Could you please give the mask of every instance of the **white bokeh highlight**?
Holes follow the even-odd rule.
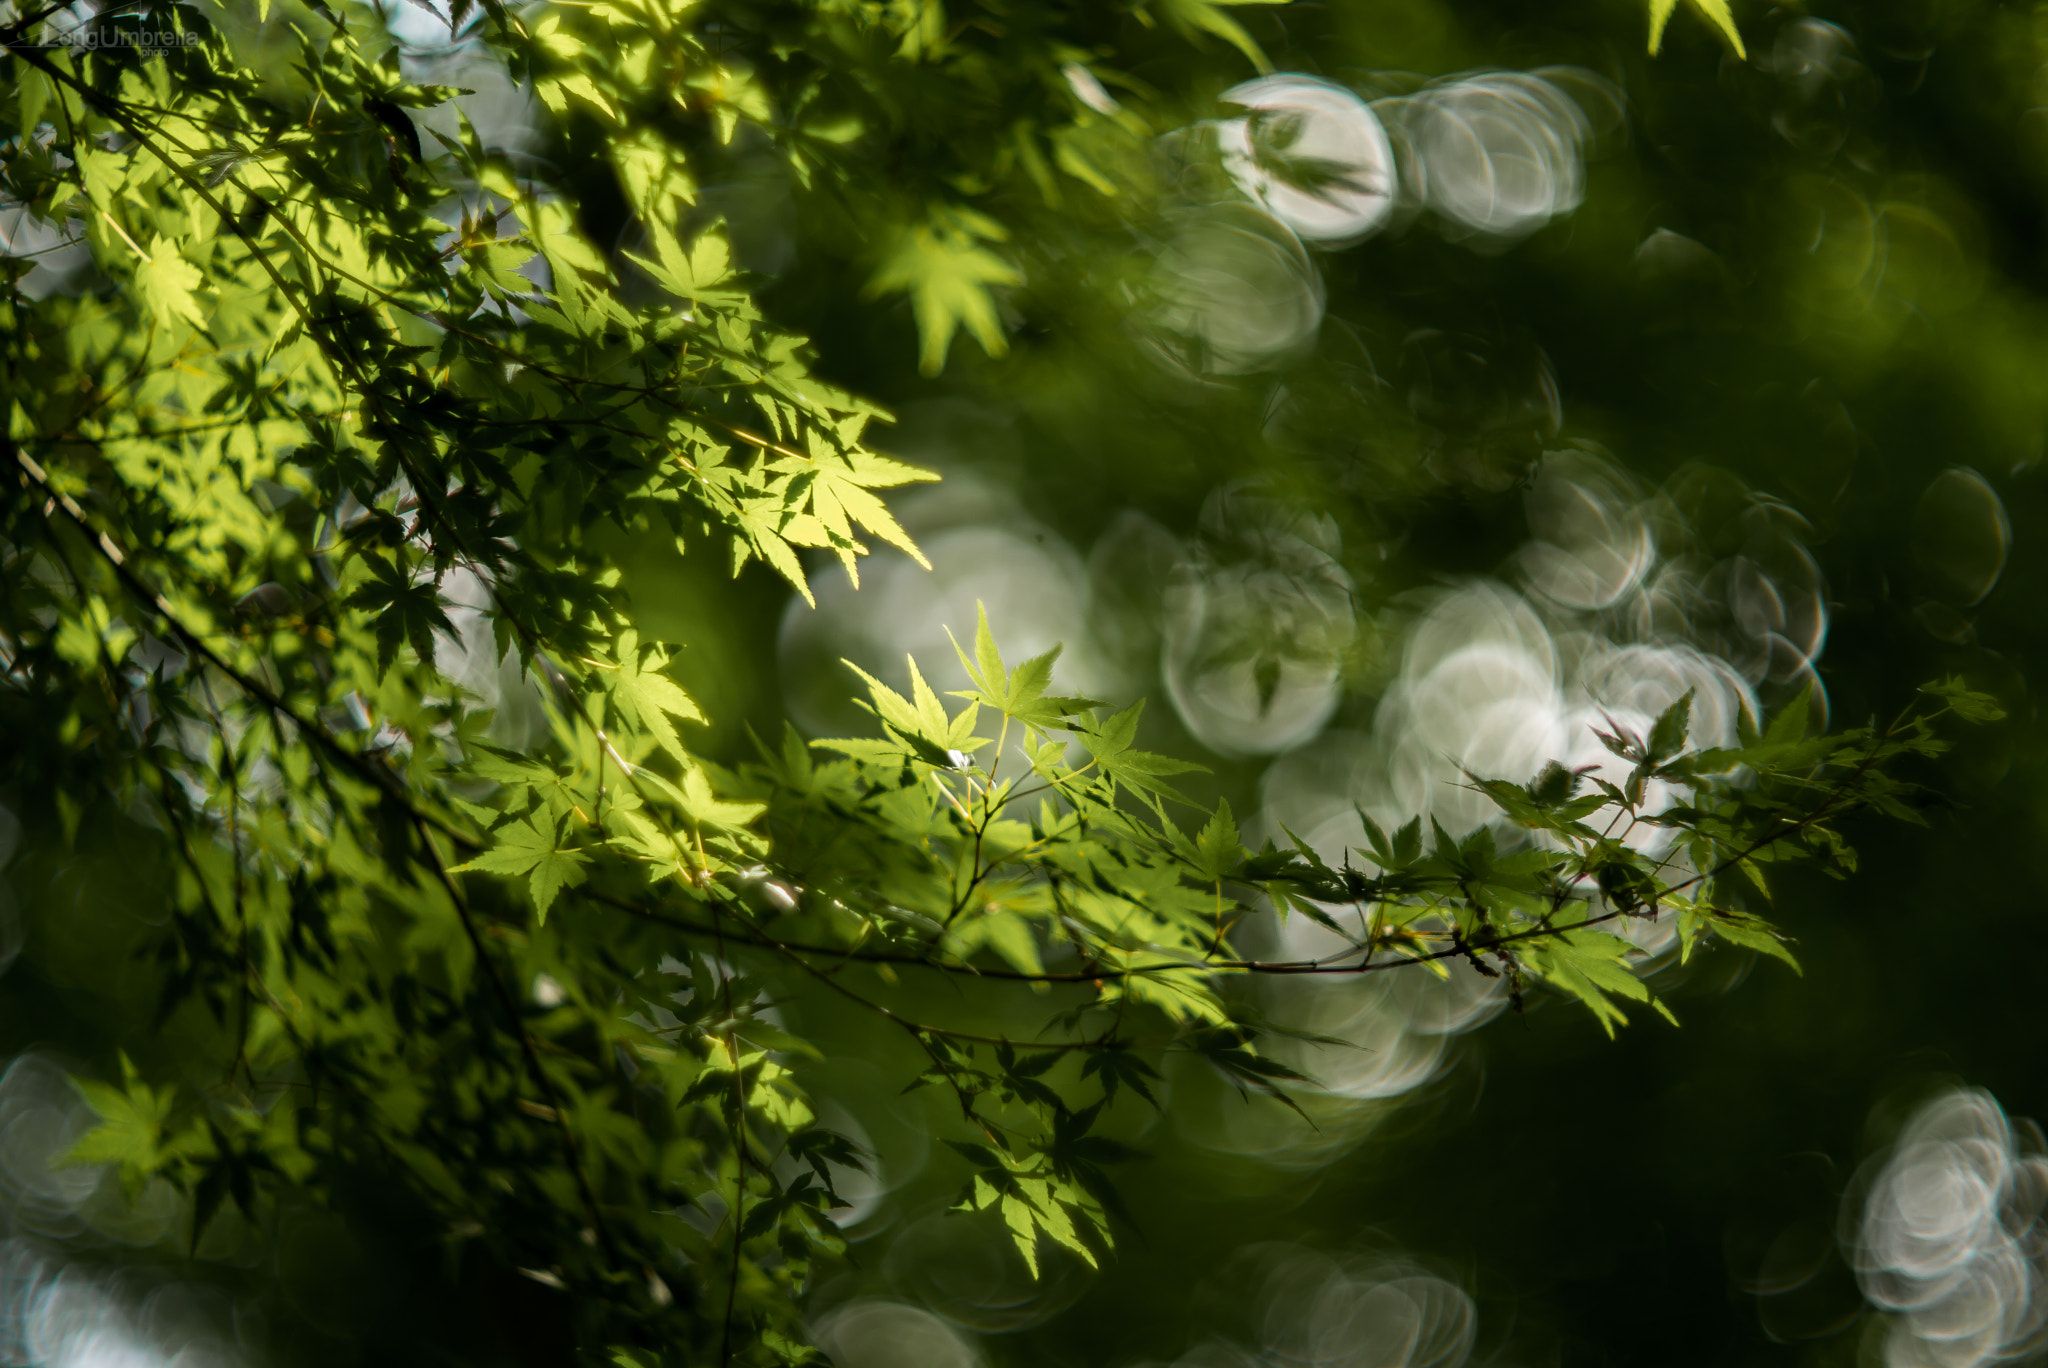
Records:
[[[1151,323],[1161,342],[1163,360],[1215,377],[1241,375],[1268,369],[1308,352],[1322,321],[1325,299],[1323,276],[1293,231],[1282,220],[1248,203],[1223,203],[1183,212],[1156,257],[1150,279]]]
[[[1253,111],[1244,118],[1219,122],[1214,129],[1226,173],[1241,190],[1308,243],[1331,247],[1357,242],[1384,227],[1393,214],[1398,183],[1391,143],[1381,122],[1368,105],[1348,88],[1316,78],[1284,73],[1245,83],[1224,92],[1221,101]]]
[[[1187,730],[1208,749],[1231,757],[1277,753],[1312,736],[1324,726],[1340,700],[1344,659],[1357,631],[1351,579],[1340,564],[1341,537],[1330,518],[1232,487],[1212,496],[1204,510],[1201,535],[1172,578],[1164,596],[1162,670],[1167,693]]]
[[[1178,1360],[1173,1368],[1461,1368],[1471,1356],[1479,1321],[1472,1298],[1457,1285],[1401,1259],[1337,1257],[1292,1244],[1263,1244],[1241,1249],[1228,1266],[1228,1287],[1217,1290],[1231,1300],[1248,1295],[1250,1302],[1239,1334],[1206,1338]]]
[[[1958,1088],[1934,1097],[1914,1114],[1893,1145],[1860,1174],[1843,1212],[1842,1244],[1867,1300],[1893,1316],[1881,1348],[1887,1368],[1971,1368],[2027,1358],[2048,1345],[2048,1155],[2043,1155],[2038,1129],[2013,1125],[1988,1091]]]
[[[1527,236],[1579,207],[1584,195],[1586,149],[1595,129],[1579,102],[1557,84],[1531,72],[1487,71],[1440,80],[1403,99],[1385,102],[1385,114],[1398,123],[1410,157],[1405,168],[1413,199],[1433,213],[1450,236],[1505,244]]]

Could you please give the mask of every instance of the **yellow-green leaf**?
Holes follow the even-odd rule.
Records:
[[[1738,57],[1746,57],[1746,49],[1733,18],[1728,0],[1691,0],[1692,6],[1725,37]],[[1665,28],[1676,7],[1677,0],[1650,0],[1648,52],[1654,56],[1659,52]]]
[[[1222,38],[1243,53],[1262,74],[1274,68],[1255,40],[1223,8],[1229,4],[1280,4],[1288,0],[1160,0],[1159,9],[1170,25],[1187,34],[1203,32]]]
[[[143,298],[161,326],[171,327],[181,318],[196,326],[203,326],[205,319],[195,293],[205,280],[202,273],[179,254],[174,243],[159,234],[137,268],[135,279]]]
[[[954,333],[964,326],[992,357],[1005,354],[1007,346],[990,287],[1019,285],[1023,278],[1013,266],[975,241],[974,234],[922,224],[900,235],[895,248],[869,282],[869,296],[900,289],[911,294],[920,336],[920,369],[927,375],[937,374],[942,368]]]

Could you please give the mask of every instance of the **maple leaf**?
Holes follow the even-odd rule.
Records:
[[[683,807],[690,818],[698,824],[739,831],[765,811],[765,804],[727,801],[717,798],[702,768],[692,768],[684,777],[680,793]]]
[[[873,490],[938,479],[936,474],[855,447],[842,455],[833,451],[821,435],[813,431],[809,435],[810,458],[789,457],[774,462],[770,470],[802,483],[798,508],[807,509],[821,543],[834,548],[855,587],[859,585],[856,556],[865,549],[854,538],[855,528],[863,529],[905,552],[925,570],[931,565]]]
[[[100,1124],[85,1134],[59,1161],[64,1164],[120,1164],[124,1186],[133,1199],[160,1163],[162,1134],[172,1106],[174,1089],[168,1085],[155,1091],[142,1082],[125,1052],[120,1055],[125,1087],[119,1088],[87,1079],[73,1078],[73,1084],[100,1118]]]
[[[894,691],[850,661],[843,662],[868,684],[873,703],[863,705],[883,722],[885,729],[917,758],[940,769],[956,768],[956,753],[967,755],[986,744],[986,740],[972,735],[980,704],[973,704],[949,719],[938,697],[924,679],[914,658],[906,656],[915,702]],[[835,741],[825,743],[840,749],[844,743]]]
[[[1241,844],[1239,830],[1227,802],[1220,802],[1216,812],[1198,835],[1188,852],[1196,873],[1206,882],[1217,883],[1229,876],[1241,864],[1248,853]]]
[[[670,292],[701,304],[736,305],[746,297],[741,291],[716,288],[731,280],[730,253],[723,233],[707,230],[686,253],[672,231],[657,234],[655,241],[659,262],[651,261],[629,253],[630,258]]]
[[[582,882],[585,873],[581,867],[587,858],[582,851],[560,848],[558,827],[550,821],[544,829],[531,818],[505,826],[498,834],[500,844],[469,861],[448,870],[452,873],[476,871],[528,877],[538,919],[544,922],[548,910],[562,887]]]
[[[1064,727],[1076,714],[1101,705],[1096,699],[1046,696],[1054,666],[1064,648],[1060,644],[1012,669],[1007,668],[994,639],[984,604],[977,600],[978,622],[973,659],[954,639],[955,649],[975,688],[952,694],[991,708],[1028,725],[1050,728]]]
[[[657,654],[641,665],[637,630],[627,629],[618,642],[619,669],[613,691],[614,698],[668,752],[687,765],[690,760],[668,715],[696,722],[706,721],[703,713],[687,693],[661,673],[667,658]]]
[[[144,299],[162,327],[171,327],[181,317],[195,326],[204,326],[205,318],[194,292],[204,282],[202,272],[183,258],[169,239],[158,235],[136,269],[135,279]]]
[[[1260,47],[1234,18],[1224,12],[1224,6],[1235,4],[1279,4],[1287,0],[1159,0],[1159,9],[1170,25],[1190,37],[1198,33],[1206,33],[1224,39],[1245,55],[1260,73],[1270,72],[1273,66]]]
[[[1075,727],[1080,740],[1105,773],[1130,789],[1151,796],[1163,795],[1178,798],[1178,793],[1164,781],[1166,776],[1204,770],[1203,766],[1136,749],[1132,746],[1144,705],[1143,700],[1104,720],[1096,728]]]
[[[1525,943],[1520,952],[1530,970],[1564,993],[1579,999],[1592,1011],[1605,1033],[1612,1039],[1615,1026],[1626,1023],[1626,1016],[1613,1000],[1613,996],[1646,1003],[1676,1025],[1669,1008],[1659,1001],[1627,962],[1637,949],[1625,939],[1595,930],[1568,928],[1566,932],[1544,940]]]
[[[431,663],[434,658],[434,634],[437,630],[455,639],[458,634],[444,611],[436,579],[415,580],[397,565],[374,557],[364,558],[375,579],[354,589],[347,601],[351,606],[375,610],[379,613],[375,626],[380,676],[394,661],[401,641],[410,641],[422,662]]]
[[[1013,266],[978,243],[982,240],[1001,241],[1006,235],[999,225],[981,215],[957,208],[934,222],[914,227],[899,236],[896,247],[868,283],[868,297],[899,289],[910,293],[920,333],[920,371],[933,376],[942,369],[953,335],[963,325],[992,357],[1005,354],[1007,346],[990,287],[1021,284],[1022,276]]]
[[[816,603],[802,565],[791,545],[790,526],[801,515],[785,506],[780,496],[751,499],[736,504],[732,520],[744,538],[735,543],[735,572],[744,559],[741,548],[759,556],[779,573],[814,608]]]
[[[1693,7],[1723,34],[1739,57],[1746,57],[1746,49],[1736,26],[1727,0],[1691,0]],[[1676,7],[1677,0],[1650,0],[1650,30],[1647,49],[1653,57],[1659,52],[1665,28]]]

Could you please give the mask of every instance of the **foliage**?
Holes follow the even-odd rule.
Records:
[[[1746,56],[1746,50],[1726,0],[1694,0],[1694,4],[1702,16],[1724,36],[1738,57]],[[1660,47],[1665,28],[1676,7],[1677,0],[1651,0],[1649,50],[1654,55]]]
[[[1935,718],[1988,719],[1996,705],[1951,683],[1894,724],[1814,736],[1797,701],[1728,750],[1687,749],[1687,706],[1603,738],[1629,777],[1471,775],[1516,833],[1399,827],[1334,867],[1303,842],[1248,850],[1228,806],[1189,803],[1175,781],[1195,765],[1138,747],[1142,712],[1050,693],[1055,654],[1007,664],[984,617],[962,660],[973,686],[949,705],[913,668],[909,694],[866,681],[880,736],[808,742],[792,729],[747,763],[714,764],[682,727],[705,719],[622,589],[615,529],[639,525],[736,575],[757,560],[809,597],[805,553],[830,554],[853,576],[874,541],[919,554],[879,492],[929,478],[871,445],[881,410],[815,376],[804,339],[771,317],[699,204],[707,169],[749,138],[852,226],[870,295],[908,294],[928,374],[964,328],[992,355],[1005,349],[1002,290],[1026,279],[1004,244],[1058,240],[1047,220],[1081,200],[1113,222],[1164,119],[1097,94],[1109,20],[1074,5],[1007,21],[998,6],[605,3],[454,11],[558,119],[565,145],[599,145],[642,243],[602,249],[582,205],[479,137],[414,122],[457,92],[410,80],[360,11],[103,10],[99,26],[168,25],[177,46],[36,47],[29,18],[10,23],[8,196],[89,243],[97,289],[2,298],[7,432],[4,782],[81,861],[114,846],[165,884],[151,1029],[204,1047],[78,1086],[103,1121],[69,1157],[117,1167],[132,1194],[160,1176],[191,1196],[190,1251],[221,1221],[261,1225],[286,1202],[341,1202],[366,1173],[405,1192],[461,1260],[573,1292],[578,1348],[622,1363],[803,1361],[799,1290],[843,1245],[830,1216],[864,1155],[818,1117],[791,1070],[809,1043],[776,1022],[784,999],[832,995],[888,1022],[957,1107],[964,1208],[997,1211],[1032,1268],[1054,1246],[1096,1265],[1122,1233],[1114,1166],[1133,1153],[1097,1125],[1123,1090],[1150,1103],[1165,1051],[1193,1053],[1238,1087],[1292,1107],[1313,1082],[1260,1048],[1275,1031],[1229,991],[1244,976],[1472,969],[1583,1002],[1611,1034],[1626,1000],[1658,1004],[1608,927],[1675,908],[1687,955],[1715,939],[1792,960],[1762,903],[1781,864],[1855,868],[1839,820],[1859,810],[1919,820],[1900,761],[1939,753]],[[857,974],[868,969],[1044,988],[1052,1021],[1023,1039],[914,1017]],[[1267,64],[1245,27],[1212,0],[1106,7]],[[1334,960],[1261,960],[1238,946],[1249,926],[1306,917],[1349,942]],[[544,719],[525,739],[450,681],[478,655]],[[487,604],[481,638],[456,623],[464,593]],[[1687,804],[1649,807],[1651,781],[1689,790]]]

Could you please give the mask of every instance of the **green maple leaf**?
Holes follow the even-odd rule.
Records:
[[[159,234],[136,269],[135,280],[144,300],[162,326],[171,328],[181,317],[196,327],[204,325],[205,317],[194,293],[204,282],[203,274],[179,254],[175,244]]]
[[[664,288],[677,295],[701,304],[736,305],[746,298],[740,291],[717,288],[731,279],[729,248],[722,233],[708,230],[686,252],[672,232],[656,234],[657,263],[628,253],[632,260],[650,273]]]
[[[1803,969],[1779,932],[1766,921],[1752,915],[1714,911],[1708,924],[1719,935],[1731,943],[1779,960],[1803,976]],[[1760,878],[1751,866],[1750,873]]]
[[[123,1182],[132,1199],[159,1165],[161,1136],[172,1107],[173,1088],[153,1090],[141,1081],[125,1052],[121,1056],[125,1088],[74,1077],[73,1085],[101,1119],[100,1124],[85,1134],[60,1160],[65,1164],[119,1164]]]
[[[378,610],[375,631],[379,649],[379,672],[387,671],[394,660],[401,641],[410,641],[423,664],[434,660],[434,632],[438,630],[455,639],[458,635],[442,607],[437,579],[415,581],[397,564],[375,557],[364,558],[375,579],[357,588],[346,600],[351,606]]]
[[[701,825],[733,830],[742,830],[765,810],[765,804],[721,800],[714,794],[703,768],[692,768],[685,776],[680,792],[683,807],[691,819]]]
[[[977,602],[978,621],[974,657],[970,658],[948,629],[948,635],[975,688],[952,694],[996,710],[1017,721],[1043,728],[1064,727],[1075,714],[1101,704],[1092,699],[1046,696],[1045,690],[1050,686],[1053,668],[1064,647],[1058,645],[1010,670],[1005,665],[991,631],[984,604]]]
[[[1223,8],[1228,4],[1281,4],[1287,0],[1158,0],[1158,9],[1172,27],[1191,37],[1198,33],[1206,33],[1225,40],[1242,52],[1260,73],[1271,72],[1272,64],[1257,43]]]
[[[582,851],[561,848],[558,828],[551,822],[544,829],[531,818],[507,826],[499,831],[499,844],[470,861],[452,868],[449,873],[478,871],[528,877],[538,918],[544,923],[547,911],[562,887],[580,883],[584,877],[582,866],[588,858]]]
[[[1125,1048],[1111,1048],[1090,1053],[1082,1066],[1082,1076],[1099,1073],[1106,1100],[1113,1099],[1120,1087],[1128,1087],[1159,1111],[1160,1105],[1144,1079],[1159,1077],[1159,1073],[1136,1054]]]
[[[1660,764],[1676,757],[1684,748],[1690,725],[1690,717],[1695,691],[1689,689],[1684,696],[1669,706],[1656,720],[1647,742],[1651,764]]]
[[[1615,996],[1647,1004],[1675,1025],[1677,1020],[1627,963],[1637,948],[1623,938],[1591,929],[1569,928],[1556,936],[1524,942],[1522,957],[1526,966],[1556,989],[1580,1000],[1592,1011],[1603,1030],[1612,1039],[1616,1025],[1626,1024],[1626,1016],[1613,1000]]]
[[[905,552],[925,570],[931,565],[873,490],[939,478],[933,473],[856,448],[843,454],[832,451],[819,432],[809,433],[810,458],[789,457],[777,460],[770,468],[775,474],[793,477],[789,489],[798,500],[788,508],[808,511],[835,550],[854,585],[859,587],[856,556],[865,550],[853,537],[858,526]]]
[[[975,950],[985,947],[992,950],[1011,966],[1024,973],[1034,974],[1043,973],[1043,964],[1031,919],[999,904],[991,903],[961,918],[949,931],[948,944],[964,962]]]
[[[1691,0],[1693,7],[1723,34],[1739,57],[1746,57],[1746,49],[1735,24],[1728,0]],[[1676,7],[1677,0],[1650,0],[1650,27],[1648,50],[1653,57],[1659,52],[1665,28]]]
[[[1241,844],[1239,831],[1228,803],[1220,801],[1216,812],[1195,839],[1190,849],[1197,876],[1210,883],[1220,882],[1238,868],[1248,853]]]
[[[1172,786],[1164,781],[1166,776],[1204,770],[1203,766],[1154,753],[1136,750],[1132,746],[1144,706],[1141,701],[1103,721],[1094,729],[1076,728],[1082,743],[1104,772],[1126,787],[1150,796],[1179,796]]]
[[[928,686],[913,657],[905,656],[912,680],[914,703],[849,661],[843,662],[868,684],[872,702],[861,705],[880,719],[888,733],[918,759],[943,770],[955,767],[955,753],[969,754],[987,744],[986,739],[972,735],[980,704],[975,703],[949,719],[936,693]],[[820,742],[843,750],[841,741]]]
[[[640,660],[637,630],[628,629],[618,641],[619,669],[612,692],[625,711],[669,753],[688,765],[689,756],[668,716],[696,722],[706,721],[703,713],[686,692],[660,672],[667,662],[664,656],[651,657],[643,670]]]
[[[733,520],[745,539],[735,545],[735,574],[745,559],[740,550],[742,545],[757,554],[795,588],[808,604],[815,607],[815,600],[809,588],[804,570],[786,534],[786,528],[796,514],[778,497],[752,499],[738,505]]]
[[[893,289],[910,293],[920,333],[920,370],[935,376],[942,368],[954,333],[964,326],[992,357],[1005,354],[1007,346],[990,287],[1021,284],[1022,276],[1011,264],[979,244],[979,240],[1001,241],[1005,235],[998,224],[970,211],[956,210],[945,216],[952,221],[919,225],[900,235],[895,248],[868,283],[870,297]]]
[[[718,797],[711,785],[710,777],[701,765],[692,762],[677,785],[649,770],[640,770],[637,779],[679,809],[693,827],[738,832],[744,830],[767,809],[764,803],[727,801]],[[623,811],[619,814],[635,829],[640,844],[664,862],[675,856],[677,848],[669,833],[657,833],[654,824],[632,813]]]

